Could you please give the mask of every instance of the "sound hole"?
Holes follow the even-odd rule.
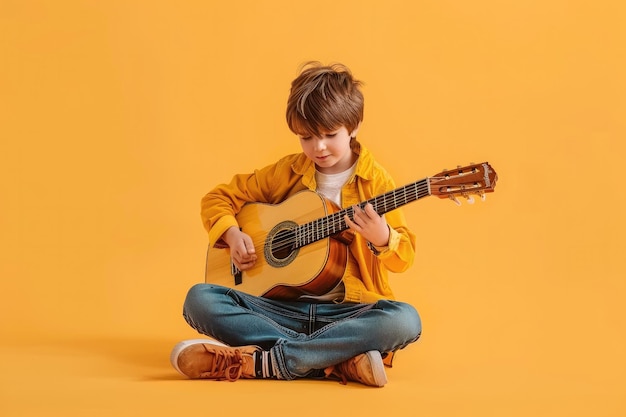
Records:
[[[286,221],[275,226],[268,234],[264,247],[265,257],[268,264],[274,267],[282,267],[288,265],[297,257],[298,251],[295,247],[295,229],[297,226],[296,222]]]

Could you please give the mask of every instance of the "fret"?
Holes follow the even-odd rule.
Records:
[[[319,238],[320,230],[319,226],[320,222],[320,219],[318,219],[315,221],[314,236],[315,240],[319,240],[320,236]]]
[[[315,240],[319,240],[320,238],[320,225],[321,219],[317,219],[315,223],[314,234],[313,236]]]

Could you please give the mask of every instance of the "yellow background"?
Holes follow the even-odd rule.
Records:
[[[412,1],[90,1],[0,0],[0,274],[0,415],[108,416],[234,414],[275,415],[296,410],[299,415],[355,413],[368,415],[397,413],[433,416],[617,416],[626,414],[626,361],[624,152],[626,9],[622,0]],[[406,216],[419,236],[417,264],[407,273],[392,278],[397,296],[416,305],[424,321],[424,339],[399,354],[384,390],[316,381],[219,383],[182,380],[168,364],[169,349],[180,339],[197,336],[181,318],[181,303],[188,287],[202,280],[206,235],[199,221],[199,198],[214,185],[300,148],[283,119],[289,85],[302,61],[345,62],[365,84],[366,116],[359,136],[402,185],[460,164],[489,160],[501,178],[486,202],[460,206],[432,197],[406,207]]]

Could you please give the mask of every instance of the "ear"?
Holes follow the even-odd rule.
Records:
[[[356,138],[358,132],[360,128],[362,122],[359,122],[359,123],[355,129],[350,133],[350,137],[352,138]]]

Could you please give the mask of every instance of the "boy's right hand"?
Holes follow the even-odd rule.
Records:
[[[230,248],[230,252],[232,260],[239,270],[244,271],[253,267],[257,259],[252,239],[249,235],[243,232],[237,227],[230,227],[222,236],[223,240],[227,243]]]

